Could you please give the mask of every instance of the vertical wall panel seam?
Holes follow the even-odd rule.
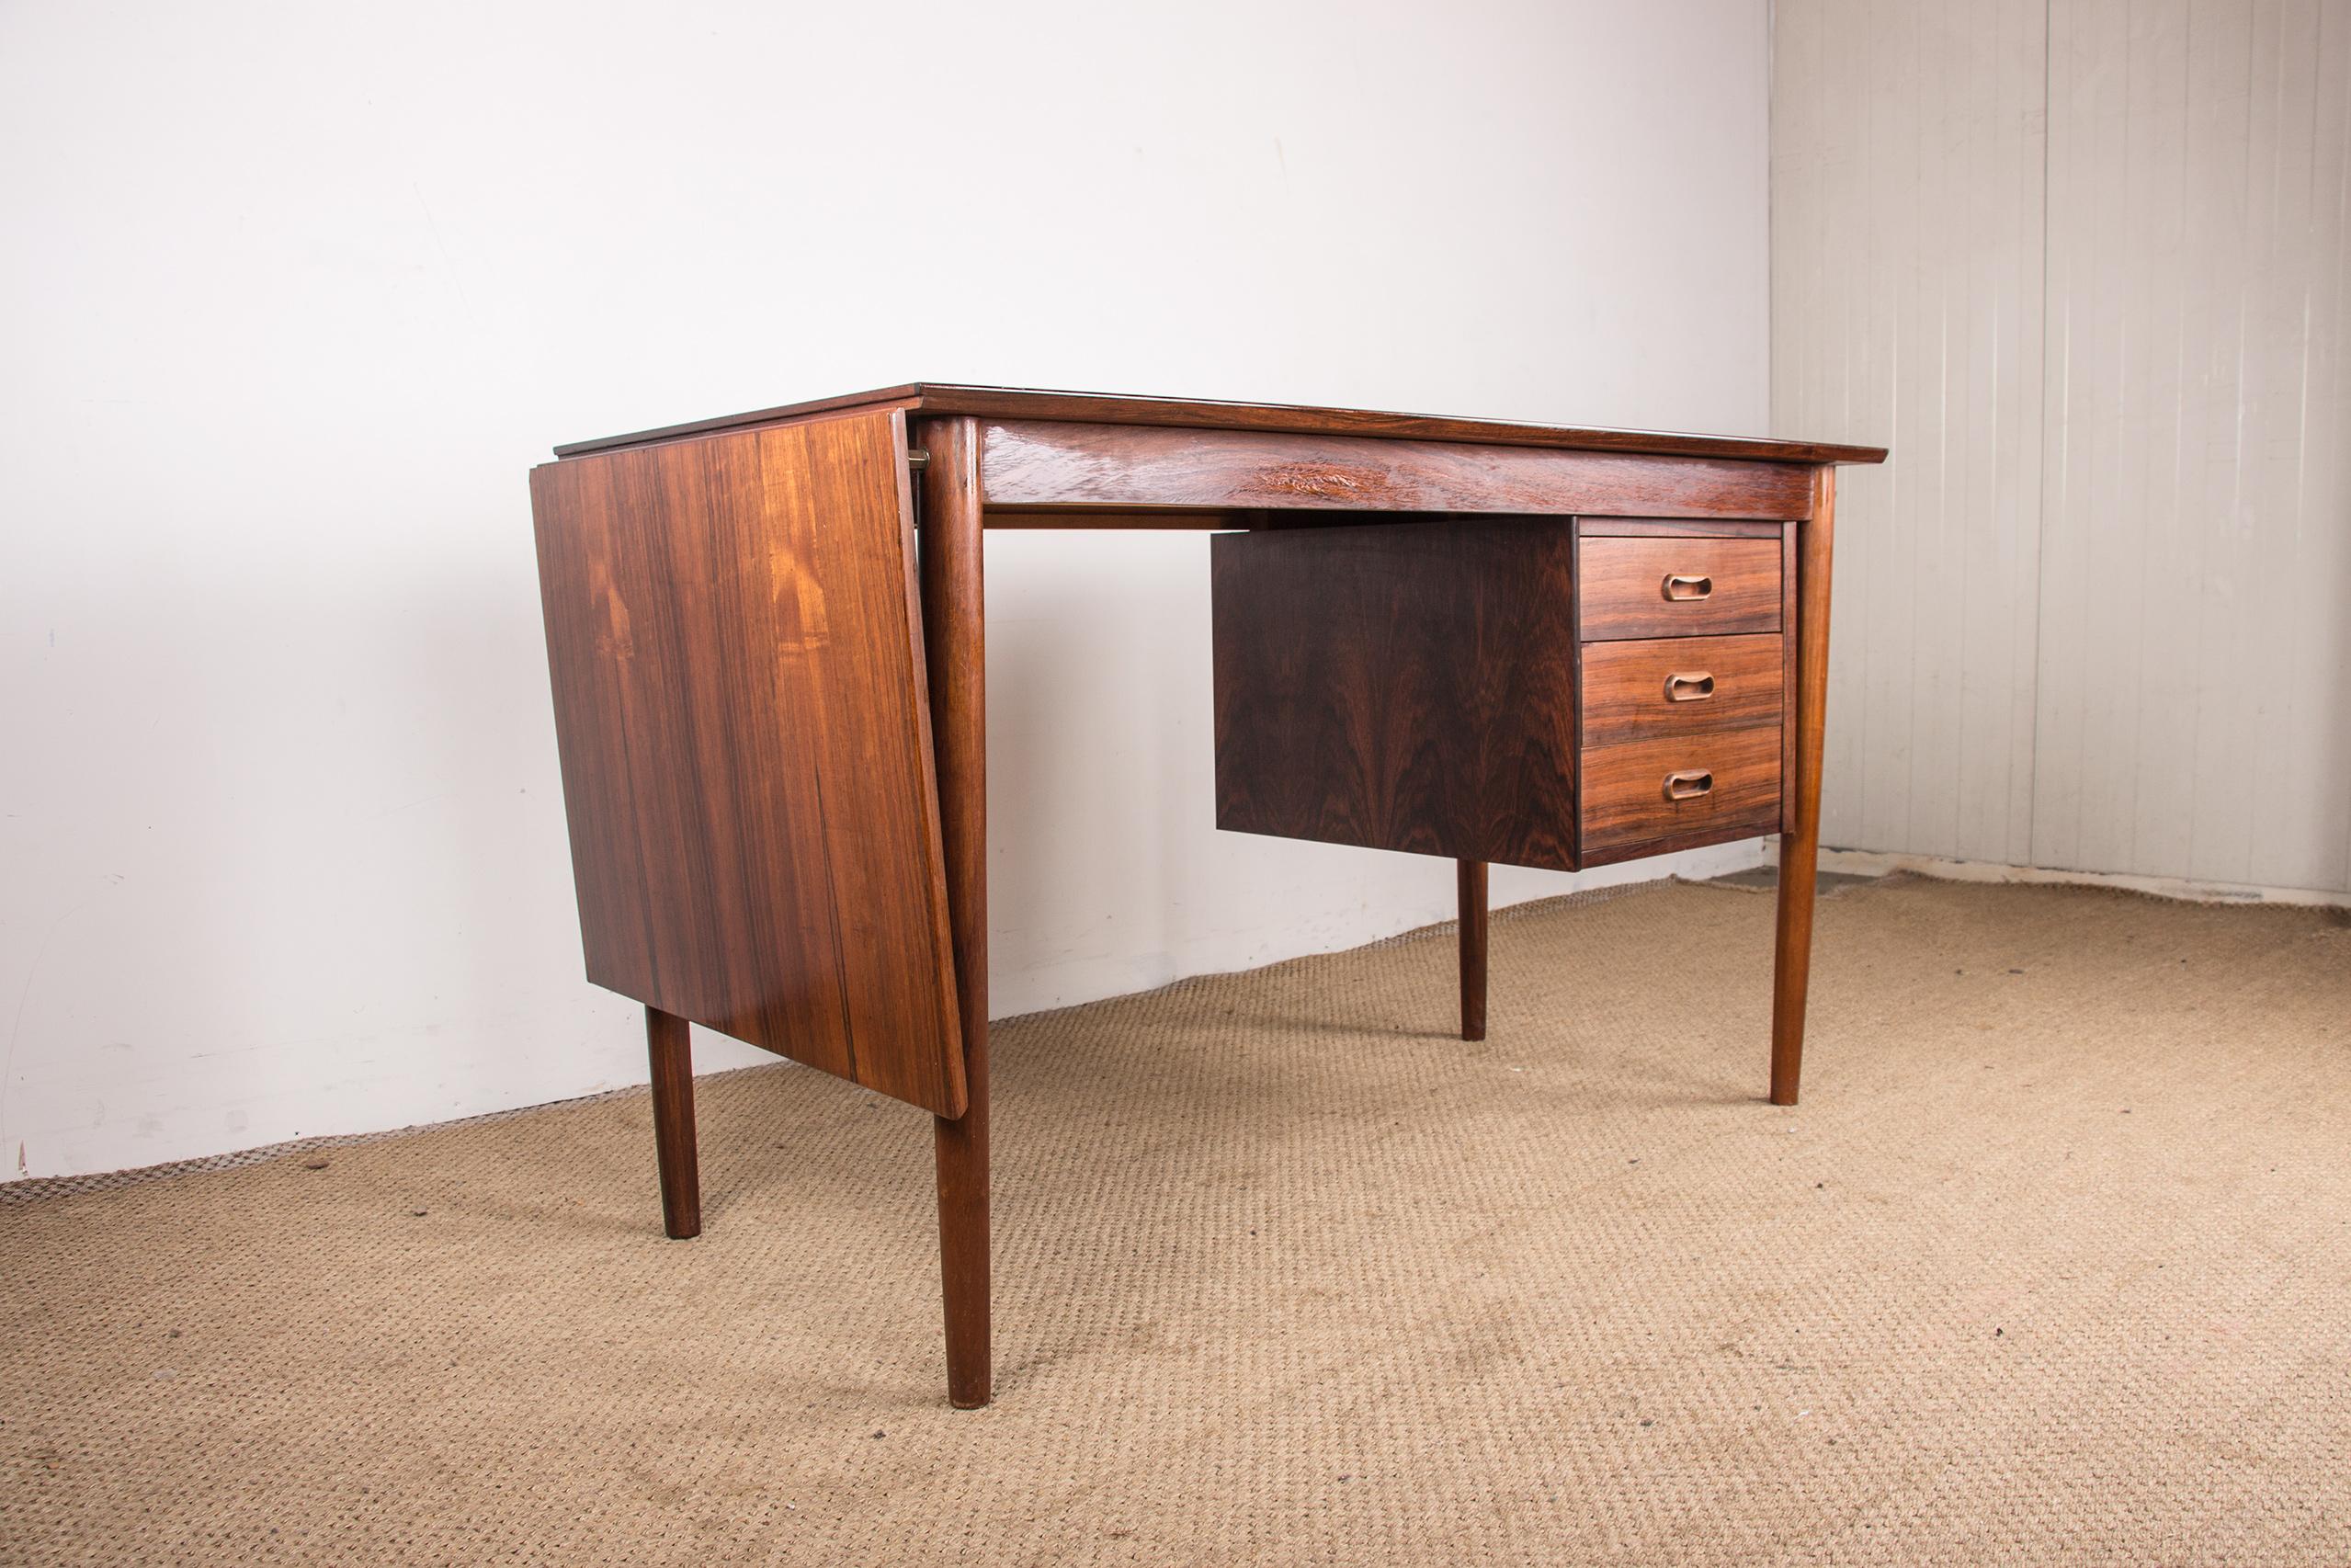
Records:
[[[2052,81],[2055,74],[2053,23],[2054,0],[2042,0],[2039,9],[2043,38],[2040,65],[2042,109],[2041,134],[2040,225],[2039,239],[2039,337],[2036,372],[2041,391],[2034,432],[2039,461],[2031,495],[2034,561],[2032,572],[2034,641],[2029,703],[2033,741],[2027,762],[2028,783],[2025,796],[2024,858],[2028,863],[2039,858],[2038,835],[2041,753],[2041,702],[2045,686],[2041,666],[2048,642],[2047,537],[2050,423],[2054,406],[2049,354],[2050,336],[2050,225],[2051,148],[2054,140]]]
[[[2175,507],[2186,511],[2186,525],[2200,533],[2193,510],[2185,505],[2188,491],[2189,311],[2194,275],[2183,263],[2179,312],[2174,337],[2174,415],[2172,422],[2171,491]],[[2190,200],[2193,162],[2190,146],[2194,129],[2195,38],[2192,17],[2185,22],[2178,90],[2179,112],[2183,128],[2181,154],[2175,182],[2182,251],[2186,255],[2194,227]],[[2182,718],[2186,728],[2186,745],[2179,750],[2188,772],[2183,835],[2175,868],[2184,874],[2194,866],[2195,803],[2195,759],[2199,730],[2200,702],[2189,705]],[[2198,672],[2202,658],[2200,617],[2189,661],[2189,676],[2200,689]]]
[[[2145,869],[2140,855],[2141,790],[2137,769],[2146,722],[2147,670],[2144,662],[2134,660],[2131,671],[2130,730],[2127,753],[2132,766],[2124,775],[2130,779],[2130,810],[2119,817],[2122,829],[2122,865],[2133,870]],[[2121,211],[2124,232],[2118,252],[2134,249],[2130,234],[2134,219],[2131,172],[2143,155],[2133,114],[2133,99],[2141,74],[2127,24],[2121,99]],[[2135,369],[2145,355],[2139,310],[2123,312],[2120,327],[2118,385],[2127,389],[2139,384],[2145,372]],[[2118,418],[2115,505],[2117,515],[2126,511],[2125,485],[2133,460],[2123,441],[2129,426],[2127,418]],[[2135,616],[2142,624],[2148,610],[2149,551],[2141,548],[2129,552],[2136,576]]]
[[[2312,301],[2316,284],[2313,267],[2304,266],[2297,336],[2300,359],[2298,367],[2293,515],[2297,521],[2296,537],[2297,577],[2308,562],[2311,449],[2310,397],[2313,351]],[[2306,180],[2303,215],[2306,254],[2319,231],[2319,133],[2326,85],[2324,43],[2327,5],[2314,6],[2311,41],[2312,91],[2306,139],[2311,166]],[[2292,664],[2298,669],[2305,666],[2303,653],[2316,629],[2298,618],[2295,630]],[[2289,722],[2300,729],[2300,686],[2288,704]],[[2323,818],[2315,825],[2322,835],[2327,829]],[[2314,864],[2315,855],[2305,858],[2305,867]]]
[[[2338,426],[2333,470],[2336,478],[2336,506],[2351,511],[2351,362],[2345,354],[2347,301],[2351,301],[2351,112],[2342,116],[2342,145],[2335,199],[2337,243],[2345,254],[2338,257],[2335,309],[2331,362],[2335,375],[2332,393]],[[2351,636],[2342,618],[2351,618],[2351,553],[2346,553],[2339,586],[2345,595],[2341,616],[2335,624],[2338,641]],[[2351,832],[2346,832],[2345,852],[2336,886],[2351,892]],[[2351,768],[2345,768],[2343,800],[2346,821],[2351,823]],[[2338,653],[2338,669],[2351,676],[2351,647]],[[2346,68],[2335,78],[2351,86],[2351,48],[2345,48]],[[2323,47],[2318,51],[2323,82],[2327,57]],[[2351,690],[2340,694],[2341,699],[2351,702]]]

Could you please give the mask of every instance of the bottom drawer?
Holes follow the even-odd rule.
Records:
[[[1706,734],[1650,740],[1588,749],[1582,756],[1581,848],[1584,855],[1651,841],[1704,834],[1730,837],[1775,831],[1778,824],[1781,728],[1777,723]]]

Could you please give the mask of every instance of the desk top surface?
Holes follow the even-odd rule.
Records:
[[[1800,463],[1877,463],[1887,456],[1880,447],[1421,415],[1352,409],[916,382],[559,446],[554,455],[566,458],[695,436],[778,423],[820,414],[890,408],[937,415],[1324,435]]]

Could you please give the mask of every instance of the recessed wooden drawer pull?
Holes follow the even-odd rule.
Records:
[[[1684,539],[1589,537],[1579,541],[1576,567],[1579,635],[1585,642],[1768,633],[1781,631],[1784,540],[1758,538]]]
[[[1677,703],[1703,699],[1713,696],[1716,685],[1714,677],[1709,672],[1668,674],[1665,684],[1665,697],[1668,701]]]
[[[1669,774],[1664,780],[1664,793],[1667,800],[1675,801],[1687,801],[1709,793],[1714,785],[1711,771],[1700,770],[1687,770]]]

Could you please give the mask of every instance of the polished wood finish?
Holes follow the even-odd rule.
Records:
[[[1467,1042],[1486,1039],[1488,948],[1488,867],[1483,861],[1461,860],[1457,862],[1457,883],[1460,1017],[1460,1037]]]
[[[1572,527],[1558,520],[1390,525],[1216,535],[1210,549],[1218,826],[1230,830],[1563,870],[1574,869],[1575,790]]]
[[[1786,522],[1728,518],[1667,518],[1584,516],[1578,518],[1578,532],[1582,537],[1638,538],[1780,538]]]
[[[1582,759],[1583,809],[1580,841],[1588,852],[1672,838],[1687,845],[1754,836],[1775,828],[1778,820],[1779,730],[1776,719],[1765,724],[1688,736],[1675,736],[1586,749]]]
[[[1632,861],[1656,858],[1687,850],[1707,847],[1765,835],[1774,831],[1771,823],[1761,827],[1735,824],[1717,825],[1678,829],[1663,837],[1634,840],[1619,843],[1587,843],[1579,847],[1581,869],[1589,869]]]
[[[1782,620],[1781,546],[1777,540],[1587,538],[1583,543],[1579,563],[1580,633],[1587,642],[1778,631]]]
[[[992,1398],[985,726],[982,510],[978,432],[970,419],[926,420],[917,429],[929,456],[922,476],[921,558],[929,697],[933,725],[967,1104],[960,1116],[935,1119],[935,1143],[948,1379],[950,1403],[960,1409],[984,1406]]]
[[[1796,463],[1881,462],[1886,450],[1874,447],[1425,415],[1339,408],[914,382],[556,447],[562,458],[720,431],[768,425],[850,410],[896,410],[928,415],[1275,433],[1320,433],[1516,447],[1647,453]]]
[[[1654,737],[1695,734],[1778,722],[1783,704],[1785,668],[1780,634],[1662,639],[1590,643],[1582,649],[1581,707],[1584,744],[1587,749]]]
[[[1315,434],[1268,436],[1230,431],[1140,428],[1121,426],[1005,422],[985,426],[984,464],[990,503],[1011,508],[1123,512],[1147,505],[1171,508],[1572,514],[1598,503],[1634,504],[1650,516],[1776,519],[1802,516],[1810,499],[1808,471],[1794,466],[1683,457],[1488,447]]]
[[[1473,510],[1309,510],[1266,506],[1167,509],[1135,508],[1107,510],[1001,506],[991,500],[983,519],[988,529],[1211,531],[1363,525],[1369,522],[1428,522],[1456,520],[1466,516],[1497,518],[1516,516],[1530,521],[1559,522],[1556,514]],[[1740,518],[1668,518],[1639,519],[1577,517],[1575,526],[1584,537],[1780,539],[1788,523]]]
[[[991,506],[985,513],[985,527],[991,530],[1021,529],[1130,531],[1224,531],[1278,525],[1263,522],[1263,509],[1244,508],[1151,511],[1144,509],[1106,511],[1022,508],[1001,508]]]
[[[902,419],[885,411],[574,460],[538,468],[531,479],[558,742],[588,978],[614,991],[945,1116],[960,1115],[966,1099],[914,579],[910,496]]]
[[[1797,792],[1790,783],[1798,744],[1799,675],[1799,609],[1800,525],[1792,521],[1782,527],[1782,634],[1780,640],[1782,661],[1782,833],[1792,832],[1795,826]]]
[[[1557,523],[1562,519],[1554,514],[1477,510],[1380,510],[1306,509],[1264,506],[1098,509],[1000,506],[991,499],[983,518],[989,530],[1212,531],[1362,526],[1368,523],[1453,521],[1471,517]],[[1623,519],[1578,517],[1574,522],[1584,537],[1780,539],[1788,523],[1738,518]]]
[[[701,1224],[689,1023],[683,1018],[648,1006],[645,1012],[658,1172],[665,1233],[672,1239],[690,1239],[700,1234]]]
[[[1835,469],[1825,464],[1816,472],[1813,509],[1800,540],[1797,637],[1796,744],[1786,764],[1786,789],[1795,796],[1794,825],[1781,838],[1775,954],[1770,1096],[1773,1105],[1793,1106],[1799,1096],[1815,897],[1829,645],[1831,569],[1834,539]]]
[[[1299,408],[916,384],[568,447],[532,478],[558,731],[589,977],[645,1003],[665,1229],[682,1237],[698,1229],[689,1018],[930,1109],[933,1113],[948,1395],[967,1408],[992,1397],[983,543],[985,528],[1210,528],[1220,825],[1441,856],[1456,861],[1461,1036],[1486,1033],[1489,862],[1575,869],[1782,829],[1771,1096],[1794,1102],[1808,984],[1835,461],[1879,461],[1880,449]]]

